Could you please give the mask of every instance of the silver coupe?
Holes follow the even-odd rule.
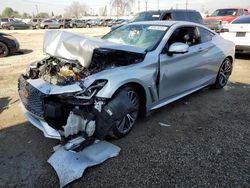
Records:
[[[207,86],[211,86],[215,88],[222,88],[226,85],[233,68],[235,48],[234,44],[202,25],[189,22],[173,21],[134,22],[117,28],[99,39],[57,30],[46,32],[43,49],[48,56],[43,59],[31,63],[24,74],[19,79],[18,90],[23,106],[24,114],[29,121],[43,132],[46,137],[60,139],[67,142],[80,136],[86,139],[95,138],[103,139],[109,135],[116,138],[120,138],[126,135],[131,130],[140,114],[145,115],[154,110]]]

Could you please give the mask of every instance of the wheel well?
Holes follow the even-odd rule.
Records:
[[[139,115],[141,116],[145,116],[146,112],[146,93],[144,88],[141,84],[134,82],[129,82],[131,83],[127,83],[119,87],[113,95],[113,96],[121,89],[127,87],[131,87],[135,89],[138,94],[140,98],[139,101],[140,99],[140,110]]]
[[[232,56],[228,56],[225,58],[229,58],[233,64],[233,57]]]

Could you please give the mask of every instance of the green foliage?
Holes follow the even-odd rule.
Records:
[[[49,18],[50,17],[48,13],[42,12],[41,12],[37,14],[36,17],[37,18]]]
[[[21,17],[19,13],[17,12],[19,11],[16,11],[9,7],[6,7],[2,12],[1,18],[2,17],[13,17],[20,18]]]

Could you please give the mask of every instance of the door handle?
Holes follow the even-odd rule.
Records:
[[[198,52],[202,52],[207,51],[209,50],[206,48],[202,48],[202,47],[198,49]]]

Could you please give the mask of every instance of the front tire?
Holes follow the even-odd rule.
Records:
[[[115,125],[113,125],[112,130],[110,134],[111,137],[117,138],[121,138],[128,134],[134,126],[139,114],[140,104],[139,96],[137,91],[132,87],[126,87],[120,90],[122,91],[126,91],[127,94],[133,105],[134,109],[135,110],[131,111],[115,123]],[[119,95],[119,92],[118,93]]]
[[[9,55],[9,49],[6,44],[5,44],[1,42],[0,43],[0,57],[5,57]]]
[[[219,89],[223,88],[227,83],[230,75],[231,75],[232,71],[232,61],[231,59],[227,57],[223,62],[221,66],[217,75],[216,81],[214,85],[213,86],[214,88]]]
[[[15,27],[14,26],[10,26],[9,29],[11,30],[15,30]]]

